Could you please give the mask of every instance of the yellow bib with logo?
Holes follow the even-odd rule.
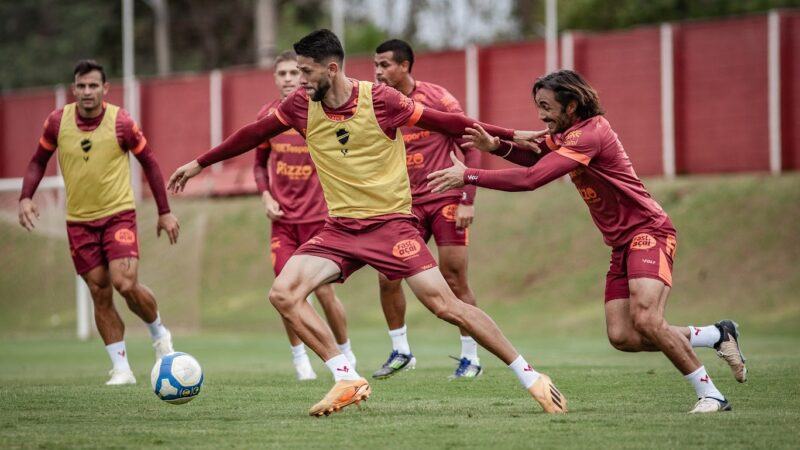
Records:
[[[395,139],[388,138],[379,125],[373,110],[372,83],[360,80],[358,99],[355,114],[347,120],[337,121],[329,119],[323,110],[322,103],[309,100],[306,141],[322,185],[330,216],[362,219],[391,213],[411,214],[411,193],[406,165],[405,148],[399,129]]]
[[[116,121],[119,107],[107,103],[105,114],[97,128],[91,131],[81,131],[76,124],[76,103],[71,103],[64,107],[57,142],[59,162],[64,180],[67,197],[66,217],[67,221],[90,221],[106,217],[121,211],[135,208],[134,198],[130,177],[129,155],[119,145],[116,134]]]

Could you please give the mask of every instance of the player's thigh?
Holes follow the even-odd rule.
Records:
[[[635,323],[643,321],[658,321],[663,318],[663,315],[670,289],[662,280],[654,278],[642,278],[633,278],[628,280],[630,294],[630,303],[631,315]]]
[[[447,281],[451,283],[456,280],[460,284],[466,284],[468,265],[468,247],[464,245],[437,245],[438,250],[440,270]]]
[[[99,265],[81,274],[81,276],[87,284],[94,297],[98,291],[109,287],[111,282],[109,271],[107,266],[103,265]]]
[[[434,267],[423,271],[407,278],[406,281],[412,291],[424,306],[438,316],[452,308],[455,303],[461,303],[455,296],[442,275],[438,268]]]
[[[318,256],[302,254],[298,255],[297,254],[289,258],[280,274],[276,278],[273,284],[272,291],[287,295],[287,294],[302,295],[301,300],[305,300],[306,295],[322,285],[336,280],[339,278],[341,271],[338,265],[331,260]]]
[[[135,257],[127,256],[110,260],[108,264],[108,269],[112,284],[117,288],[122,290],[133,287],[138,281],[138,274],[139,260]]]

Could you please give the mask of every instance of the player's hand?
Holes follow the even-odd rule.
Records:
[[[199,174],[203,169],[196,160],[194,160],[178,168],[171,176],[168,183],[167,188],[169,190],[174,194],[182,192],[189,179]]]
[[[451,160],[453,161],[454,165],[448,168],[433,172],[427,176],[428,181],[428,186],[433,187],[432,192],[438,193],[464,186],[463,177],[467,167],[456,157],[455,153],[451,151],[450,154]]]
[[[280,207],[280,205],[271,195],[267,190],[262,193],[262,202],[264,206],[267,217],[272,221],[276,221],[280,219],[284,214]]]
[[[464,148],[471,147],[486,152],[496,151],[500,144],[500,138],[491,135],[482,128],[480,124],[474,123],[475,128],[466,128],[465,132],[466,134],[461,137],[466,141],[460,145]]]
[[[548,133],[548,129],[537,131],[533,131],[515,130],[513,138],[514,142],[521,145],[533,143],[538,143],[540,139]]]
[[[459,204],[456,210],[455,218],[456,220],[456,229],[466,229],[473,223],[474,217],[474,205]]]
[[[180,226],[177,217],[171,213],[159,215],[157,226],[157,237],[160,237],[162,230],[165,231],[170,241],[171,245],[177,243]]]
[[[35,227],[34,219],[38,219],[39,215],[38,208],[34,202],[29,198],[25,198],[19,201],[19,213],[18,213],[20,225],[29,231],[32,231]]]

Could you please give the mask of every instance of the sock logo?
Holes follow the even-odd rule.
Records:
[[[700,334],[701,330],[700,328],[695,328],[694,335],[696,336]]]
[[[709,381],[709,377],[706,373],[706,375],[699,380],[704,383],[708,383]]]
[[[532,372],[533,370],[532,366],[529,364],[522,370],[525,372]]]
[[[340,368],[335,369],[338,371],[345,372],[343,373],[348,373],[350,369],[349,368],[348,366],[344,366]]]
[[[127,351],[123,350],[116,353],[119,355],[119,356],[124,358],[126,354],[126,352]]]

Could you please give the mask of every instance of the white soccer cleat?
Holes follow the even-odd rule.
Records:
[[[309,360],[306,358],[303,362],[295,363],[296,377],[298,381],[316,380],[317,376],[312,367]]]
[[[725,411],[731,411],[732,407],[727,400],[719,400],[715,398],[709,397],[705,397],[698,400],[693,409],[689,412],[690,414],[701,413],[709,413]]]
[[[167,332],[165,335],[153,342],[153,346],[155,350],[157,360],[162,358],[168,354],[175,352],[173,347],[171,333]]]
[[[129,385],[136,384],[136,380],[131,370],[124,370],[112,369],[108,374],[112,377],[104,384],[109,385]]]

